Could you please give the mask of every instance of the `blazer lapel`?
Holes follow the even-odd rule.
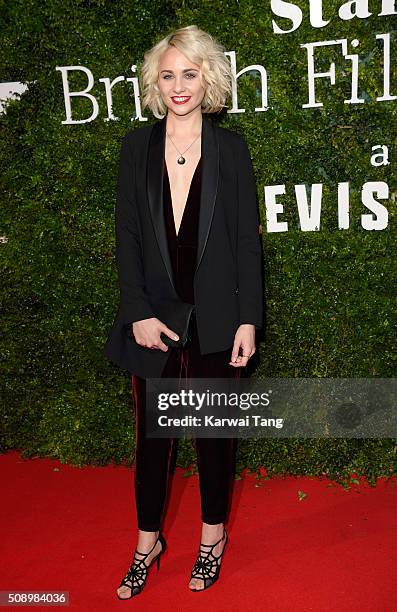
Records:
[[[167,238],[163,208],[163,189],[165,146],[165,138],[166,116],[153,125],[148,148],[146,175],[146,187],[150,211],[156,236],[160,250],[171,284],[176,292]],[[196,273],[200,264],[208,238],[215,206],[219,177],[219,142],[216,127],[205,113],[202,117],[201,153],[202,163],[199,223],[198,234],[198,243],[196,265]]]

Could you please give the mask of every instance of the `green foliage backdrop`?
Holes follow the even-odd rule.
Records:
[[[1,126],[2,233],[9,240],[1,245],[3,288],[2,390],[3,403],[1,449],[20,448],[27,455],[51,455],[76,464],[132,461],[134,452],[134,417],[128,376],[106,361],[101,351],[117,307],[118,294],[114,256],[114,208],[120,139],[132,126],[135,112],[131,84],[121,84],[114,89],[113,111],[118,121],[107,121],[102,77],[132,76],[131,65],[141,66],[144,51],[172,29],[194,23],[219,39],[228,51],[236,51],[237,69],[261,63],[269,73],[269,111],[260,113],[253,111],[260,103],[260,82],[256,73],[246,74],[238,80],[238,102],[245,112],[223,116],[221,124],[246,136],[256,172],[262,219],[266,292],[266,331],[260,339],[260,362],[253,363],[255,377],[395,377],[397,364],[396,213],[396,102],[375,102],[382,91],[382,46],[375,33],[391,33],[392,61],[391,89],[397,90],[395,17],[376,17],[380,2],[370,2],[373,17],[344,22],[337,18],[338,0],[324,0],[324,14],[333,21],[323,29],[313,29],[308,21],[308,2],[295,0],[306,16],[298,31],[283,35],[273,34],[270,2],[201,0],[184,2],[107,0],[16,0],[2,4],[0,23],[3,39],[1,54],[2,80],[29,82],[29,90],[8,105]],[[395,439],[284,440],[240,441],[237,469],[265,467],[271,473],[324,474],[344,480],[353,472],[366,475],[369,481],[396,471]],[[338,83],[332,87],[325,80],[316,86],[323,108],[301,109],[308,97],[306,51],[299,44],[341,38],[360,40],[360,95],[366,99],[364,105],[343,104],[350,95],[350,65],[329,48],[321,51],[316,69],[329,70],[330,61],[336,61]],[[95,74],[93,92],[101,109],[95,122],[66,126],[61,74],[55,66],[84,65]],[[384,231],[365,232],[359,225],[360,215],[366,212],[359,199],[362,186],[367,180],[383,180],[390,186],[389,225]],[[319,232],[300,232],[293,185],[323,182],[322,226]],[[285,233],[266,233],[263,186],[286,183],[285,214],[290,230]],[[350,181],[352,223],[349,230],[337,230],[337,182]],[[390,147],[391,165],[375,168],[370,165],[371,145],[384,143]],[[178,464],[185,466],[195,462],[193,447],[187,442],[179,445]],[[91,115],[87,100],[72,100],[73,119]],[[73,74],[71,89],[85,88],[85,77]],[[290,27],[290,22],[278,19],[279,26]]]

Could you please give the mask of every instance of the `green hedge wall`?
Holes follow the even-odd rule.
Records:
[[[114,208],[120,139],[131,127],[135,109],[129,83],[113,89],[115,121],[106,121],[105,93],[99,77],[133,76],[130,65],[141,65],[144,51],[172,29],[194,23],[218,38],[228,51],[236,51],[237,69],[258,63],[266,67],[269,77],[269,111],[255,112],[261,101],[257,73],[243,75],[238,82],[239,107],[246,112],[222,116],[221,125],[242,133],[248,141],[256,175],[262,218],[266,293],[266,326],[251,373],[258,377],[395,377],[397,364],[396,215],[396,102],[375,102],[381,93],[383,45],[374,35],[391,32],[392,93],[397,93],[395,18],[377,16],[379,2],[370,2],[371,18],[342,21],[336,17],[340,1],[324,0],[324,14],[332,23],[321,29],[310,26],[307,1],[294,1],[304,12],[303,24],[292,34],[274,35],[270,2],[152,1],[15,0],[2,6],[0,23],[4,41],[1,50],[2,81],[30,82],[28,91],[7,106],[7,113],[1,117],[2,234],[9,239],[1,245],[3,316],[1,393],[3,399],[1,449],[20,448],[25,456],[51,455],[78,465],[134,461],[134,417],[129,376],[105,360],[101,351],[117,308],[118,294],[114,253]],[[396,439],[282,439],[239,441],[237,470],[266,468],[268,473],[326,474],[347,484],[352,474],[365,475],[372,484],[378,476],[396,473]],[[350,96],[349,63],[331,49],[322,50],[316,67],[327,71],[334,60],[339,75],[335,86],[324,80],[316,85],[318,99],[324,102],[323,108],[301,109],[308,97],[306,51],[299,46],[304,42],[359,38],[360,68],[360,93],[365,104],[343,104]],[[93,72],[100,112],[95,122],[64,126],[65,114],[61,76],[55,66],[84,65]],[[360,215],[366,212],[360,201],[361,186],[368,180],[385,180],[390,190],[388,227],[381,231],[364,231],[359,224]],[[322,225],[318,232],[300,232],[293,185],[323,183]],[[286,184],[284,202],[288,233],[267,233],[263,190],[265,185]],[[352,223],[349,230],[337,229],[337,182],[350,181]],[[376,169],[370,165],[371,146],[381,143],[390,146],[390,164]],[[187,441],[179,444],[178,465],[195,465],[194,447]],[[90,116],[92,106],[85,100],[72,100],[73,118]],[[74,90],[85,86],[85,78],[76,74],[70,81]],[[277,18],[279,27],[290,28],[290,22]]]

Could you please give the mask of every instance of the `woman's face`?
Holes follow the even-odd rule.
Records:
[[[201,113],[201,103],[204,97],[205,91],[200,82],[200,70],[199,66],[189,61],[176,47],[170,47],[162,56],[159,65],[159,71],[158,84],[162,98],[169,111],[179,116],[184,116],[190,114],[199,107]]]

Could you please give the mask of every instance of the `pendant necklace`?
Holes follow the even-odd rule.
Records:
[[[168,133],[168,131],[166,131],[167,134],[171,140],[172,143],[178,152],[179,154],[177,161],[178,164],[185,164],[186,160],[184,156],[183,155],[194,143],[200,136],[201,134],[198,135],[184,152],[182,154],[176,146],[172,138]]]

